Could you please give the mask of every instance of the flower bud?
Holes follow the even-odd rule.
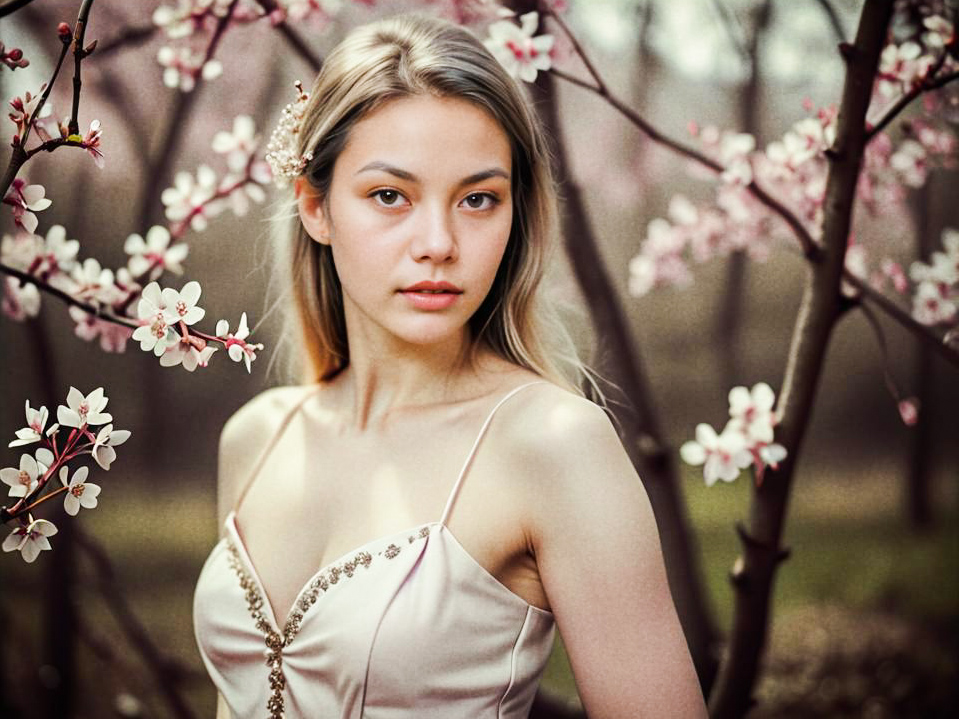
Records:
[[[57,28],[57,33],[61,40],[66,41],[70,39],[72,35],[72,31],[70,27],[67,23],[61,22]]]
[[[7,55],[7,57],[15,62],[20,60],[23,55],[22,50],[18,48],[13,48]]]

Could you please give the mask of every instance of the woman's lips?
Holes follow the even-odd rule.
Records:
[[[456,302],[461,292],[444,291],[405,290],[401,292],[411,303],[415,308],[425,310],[438,310],[447,308]]]

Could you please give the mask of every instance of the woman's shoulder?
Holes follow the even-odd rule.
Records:
[[[536,467],[540,470],[556,470],[548,473],[554,477],[582,466],[587,457],[594,462],[598,453],[620,453],[624,451],[614,426],[606,410],[592,400],[547,381],[529,388],[515,397],[523,401],[506,403],[502,409],[507,415],[501,425],[497,443],[516,466]],[[540,476],[548,472],[539,471]]]
[[[279,431],[284,420],[303,400],[317,390],[317,385],[281,386],[268,389],[256,395],[239,408],[225,423],[220,436],[217,482],[220,523],[225,519],[226,509],[235,507],[238,499],[243,490],[243,482],[248,479],[257,462]]]

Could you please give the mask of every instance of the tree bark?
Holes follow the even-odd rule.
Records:
[[[852,220],[856,187],[866,140],[865,119],[879,57],[885,40],[894,0],[868,0],[864,5],[855,44],[843,48],[847,68],[834,151],[830,153],[823,230],[823,252],[818,260],[809,264],[800,309],[794,329],[780,406],[782,417],[779,439],[788,451],[788,458],[752,492],[748,528],[739,528],[744,550],[732,573],[735,598],[734,620],[728,655],[721,668],[709,705],[713,719],[739,719],[749,710],[768,631],[771,594],[776,567],[788,555],[780,546],[792,481],[822,368],[829,336],[842,308],[840,286],[847,242]]]

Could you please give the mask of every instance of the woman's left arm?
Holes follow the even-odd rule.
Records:
[[[527,434],[523,443],[537,455],[537,493],[541,500],[532,505],[527,530],[541,579],[566,648],[583,704],[590,719],[701,719],[707,716],[703,698],[667,583],[657,527],[646,492],[605,412],[593,403],[575,397],[552,407],[535,425],[536,439]]]

